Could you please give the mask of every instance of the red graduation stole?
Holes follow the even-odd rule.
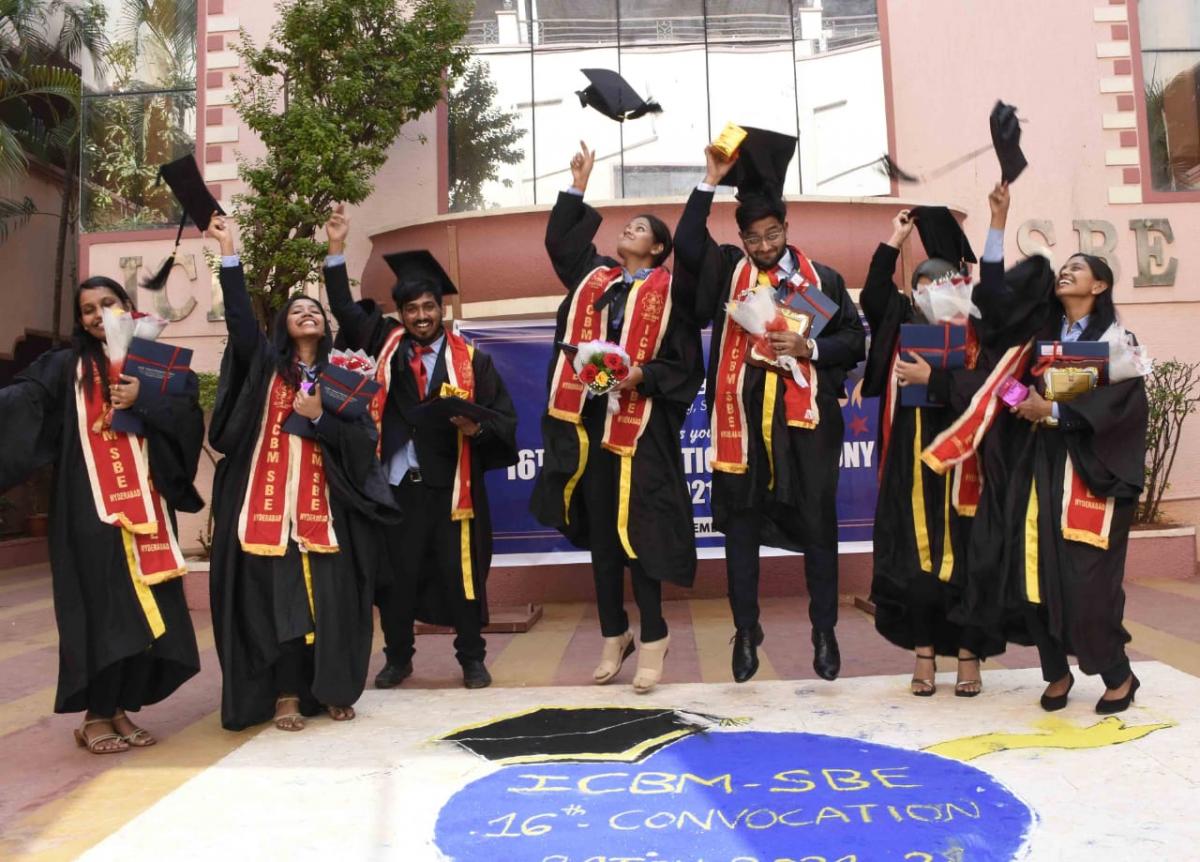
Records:
[[[98,518],[121,530],[127,563],[135,592],[154,638],[161,636],[167,630],[149,586],[186,574],[187,568],[160,495],[153,486],[146,457],[146,444],[143,438],[127,433],[113,431],[109,425],[112,407],[103,397],[99,376],[96,372],[89,390],[81,380],[76,386],[76,411],[82,450]],[[83,377],[81,362],[77,368],[77,378]]]
[[[287,434],[281,427],[293,411],[292,404],[297,390],[276,373],[272,373],[258,436],[251,462],[251,470],[238,523],[238,533],[242,548],[247,553],[263,556],[284,556],[289,538],[295,540],[302,552],[337,553],[339,548],[334,528],[321,450],[317,440]]]
[[[715,448],[714,470],[739,474],[748,470],[748,448],[744,400],[745,360],[754,339],[727,314],[723,326],[712,414],[712,436]],[[767,373],[763,398],[762,433],[771,475],[768,487],[773,487],[774,477],[772,435],[775,407],[782,384],[786,419],[788,426],[812,429],[819,424],[819,410],[816,402],[817,376],[808,360],[798,360],[801,371],[809,385],[802,389],[788,373]],[[739,261],[732,275],[730,296],[738,302],[760,283],[760,272],[747,255]],[[820,278],[808,258],[796,249],[789,248],[797,262],[797,270],[807,284],[801,290],[820,289]]]
[[[609,306],[598,312],[594,306],[608,288],[624,277],[622,267],[598,267],[584,277],[572,297],[564,332],[564,341],[573,345],[606,338]],[[578,425],[586,399],[586,387],[578,378],[571,358],[566,351],[560,350],[554,368],[548,408],[548,415]],[[628,316],[624,324],[628,329]]]

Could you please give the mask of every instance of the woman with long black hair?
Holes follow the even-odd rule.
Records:
[[[381,553],[377,522],[399,519],[376,455],[376,434],[368,416],[353,422],[323,411],[317,378],[333,344],[323,306],[303,294],[292,295],[275,317],[269,338],[257,326],[227,220],[215,216],[207,232],[221,243],[221,276],[228,336],[209,441],[223,455],[213,483],[214,526],[210,592],[216,641],[223,673],[222,725],[232,731],[272,719],[279,730],[302,731],[305,718],[324,709],[337,722],[354,718],[353,704],[364,688],[372,638],[372,594]]]
[[[193,485],[204,432],[196,377],[189,373],[182,395],[159,394],[125,374],[111,380],[103,313],[107,309],[131,314],[134,305],[122,286],[108,277],[92,277],[80,284],[73,298],[74,328],[70,347],[45,353],[0,394],[0,489],[11,487],[45,464],[54,466],[49,542],[55,614],[59,635],[59,668],[55,713],[85,712],[84,724],[74,733],[77,744],[98,755],[156,744],[155,736],[132,722],[129,713],[163,700],[200,669],[197,645],[180,578],[187,570],[175,534],[174,511],[197,512],[204,506]],[[114,410],[127,410],[141,418],[142,434],[116,432],[110,427]]]

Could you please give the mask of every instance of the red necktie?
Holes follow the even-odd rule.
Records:
[[[414,344],[413,353],[409,361],[410,368],[417,383],[418,392],[421,399],[425,398],[428,382],[427,375],[422,356],[433,352],[433,346]]]

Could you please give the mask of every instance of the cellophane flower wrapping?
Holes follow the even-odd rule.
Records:
[[[152,313],[133,311],[130,316],[134,319],[134,326],[133,337],[149,341],[156,341],[159,336],[168,324],[167,320]]]
[[[114,384],[119,382],[124,366],[130,344],[135,332],[136,321],[131,313],[116,305],[101,308],[102,320],[105,332],[105,346],[109,364],[109,382]]]
[[[1118,324],[1113,323],[1099,339],[1109,343],[1108,377],[1110,382],[1114,383],[1138,377],[1144,377],[1153,373],[1153,361],[1144,346],[1137,344],[1134,336]]]
[[[755,338],[755,348],[762,357],[773,357],[775,353],[767,338],[767,332],[788,330],[787,322],[779,313],[773,291],[765,286],[757,286],[739,300],[730,301],[726,306],[726,312],[742,329]],[[807,388],[808,384],[802,373],[795,357],[787,355],[775,357],[780,367],[790,372],[795,382],[802,388]]]
[[[332,364],[355,372],[365,377],[374,378],[376,371],[376,360],[359,348],[353,351],[345,350],[335,350],[330,353],[328,361]]]
[[[928,323],[946,323],[965,325],[968,317],[980,318],[980,312],[971,299],[974,283],[969,277],[960,275],[951,275],[917,288],[913,297],[915,305]]]
[[[617,385],[628,377],[630,369],[630,359],[627,353],[620,345],[608,341],[596,340],[579,344],[573,360],[573,366],[579,379],[587,387],[588,397],[609,395],[609,402],[606,408],[611,412],[616,412],[619,406],[618,399],[614,390]]]

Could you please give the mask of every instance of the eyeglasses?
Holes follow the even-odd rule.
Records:
[[[741,234],[741,238],[744,244],[748,246],[758,246],[763,244],[764,242],[773,244],[785,235],[785,230],[781,228],[774,229],[761,236],[757,234]]]

